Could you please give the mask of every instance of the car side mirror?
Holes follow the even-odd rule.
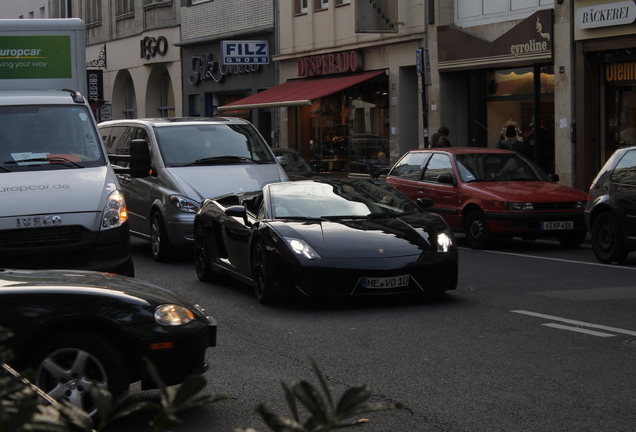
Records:
[[[450,174],[442,174],[437,178],[438,183],[449,184],[454,186],[457,184],[456,180],[454,176]]]
[[[421,209],[426,210],[434,206],[434,202],[432,199],[426,198],[418,198],[416,202],[416,203]]]
[[[132,178],[140,178],[149,176],[152,168],[149,146],[145,139],[132,139],[130,147],[130,158],[129,173]]]
[[[245,206],[239,205],[235,205],[229,207],[225,209],[225,214],[228,216],[242,218],[245,225],[247,226],[251,226],[251,224],[248,220],[247,215],[247,210]]]
[[[551,180],[555,182],[559,182],[560,178],[558,174],[554,173],[550,174],[548,176]]]

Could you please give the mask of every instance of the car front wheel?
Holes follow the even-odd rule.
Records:
[[[598,260],[604,263],[619,263],[623,261],[627,258],[629,251],[624,243],[621,229],[614,215],[608,212],[602,212],[593,222],[591,234],[593,250]]]
[[[269,304],[273,303],[275,299],[275,295],[273,291],[273,278],[272,271],[268,263],[266,253],[266,248],[263,242],[259,241],[255,246],[252,259],[252,272],[255,294],[258,301],[263,304]]]
[[[59,401],[66,400],[92,416],[97,412],[96,404],[91,395],[91,388],[96,387],[108,390],[115,397],[127,390],[129,386],[129,376],[126,363],[117,348],[101,337],[87,332],[77,331],[72,331],[53,336],[44,342],[42,346],[38,349],[33,367],[37,370],[36,385],[50,396]]]
[[[210,252],[205,230],[205,228],[201,225],[197,225],[195,230],[194,245],[194,260],[197,277],[204,282],[211,282],[213,279],[213,273],[210,260]]]
[[[171,248],[166,231],[163,219],[159,212],[154,212],[151,218],[151,246],[153,258],[158,262],[162,262],[168,260],[170,256],[170,252]]]
[[[465,219],[464,229],[466,240],[469,246],[474,249],[487,249],[492,243],[493,237],[488,227],[488,224],[484,214],[481,210],[472,210]]]

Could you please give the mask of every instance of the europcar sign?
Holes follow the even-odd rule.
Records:
[[[48,36],[0,36],[0,79],[35,79],[58,78],[72,78],[71,36]]]

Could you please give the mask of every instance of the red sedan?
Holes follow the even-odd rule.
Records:
[[[558,175],[549,176],[530,160],[513,151],[483,148],[467,147],[463,148],[443,148],[409,151],[393,166],[387,178],[387,183],[399,190],[415,201],[419,198],[431,198],[435,204],[430,210],[443,216],[454,231],[463,232],[470,247],[478,249],[488,248],[496,237],[503,238],[521,237],[525,239],[535,239],[541,237],[556,237],[563,246],[577,247],[584,241],[587,230],[584,220],[584,210],[589,200],[589,194],[558,184]]]

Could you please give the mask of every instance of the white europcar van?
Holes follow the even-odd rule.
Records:
[[[175,250],[193,247],[194,234],[193,227],[194,217],[203,199],[233,193],[260,190],[265,184],[289,180],[266,142],[251,123],[243,119],[218,117],[220,118],[169,118],[116,120],[99,123],[100,134],[123,190],[127,206],[131,235],[151,241],[152,255],[158,262],[169,258]],[[138,158],[140,149],[147,153],[147,162],[139,162],[147,168],[141,171],[128,169],[128,157]]]
[[[118,182],[106,156],[88,105],[79,93],[64,91],[9,91],[0,93],[0,229],[0,268],[51,268],[97,270],[133,276],[134,270],[125,204]]]

